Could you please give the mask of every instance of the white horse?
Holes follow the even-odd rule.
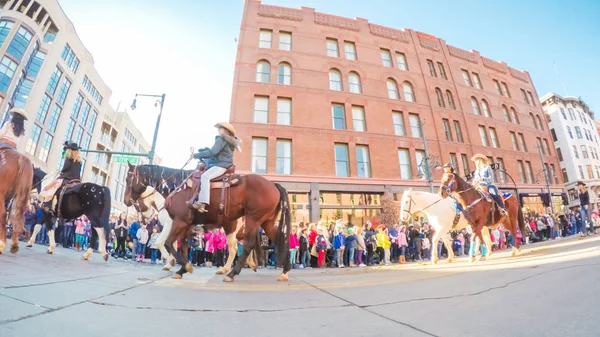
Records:
[[[452,262],[454,258],[452,246],[452,241],[449,232],[452,230],[460,230],[470,225],[462,213],[455,226],[454,221],[456,214],[456,208],[454,200],[450,198],[443,198],[437,194],[418,191],[413,191],[409,189],[403,193],[401,202],[400,221],[404,222],[408,222],[413,214],[418,213],[425,213],[429,223],[435,230],[432,242],[432,264],[438,263],[438,253],[437,244],[441,236],[448,253],[448,262]],[[482,232],[486,245],[487,251],[481,259],[484,260],[491,254],[491,240],[489,231],[486,227]],[[470,262],[474,261],[474,255],[470,255]],[[479,242],[477,239],[474,245],[479,246]]]
[[[168,212],[164,209],[165,199],[162,195],[152,187],[147,187],[143,194],[139,198],[137,203],[143,205],[138,212],[146,222],[150,220],[154,214],[158,213],[158,219],[163,227],[156,244],[161,253],[167,260],[167,264],[162,269],[168,271],[175,265],[175,257],[165,249],[165,242],[171,230],[173,219],[169,216]],[[217,270],[216,274],[225,274],[230,271],[234,260],[238,250],[236,235],[243,226],[242,217],[238,222],[235,232],[231,233],[227,236],[227,242],[229,255],[225,266]],[[253,250],[247,261],[250,267],[255,270],[257,266],[254,262]]]

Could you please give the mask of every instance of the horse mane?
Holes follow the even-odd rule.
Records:
[[[186,179],[194,170],[185,170],[156,165],[141,165],[136,168],[138,176],[145,185],[153,187],[157,190],[162,191],[165,184],[166,184],[169,192],[173,190],[183,183]]]
[[[455,180],[457,184],[457,190],[462,191],[466,190],[472,187],[474,187],[470,184],[459,175],[455,173],[454,174]]]

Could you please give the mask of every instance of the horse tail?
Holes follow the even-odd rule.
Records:
[[[520,203],[517,203],[518,207],[518,226],[520,230],[523,240],[528,235],[527,233],[526,224],[524,220],[522,209],[519,204]],[[516,242],[516,238],[514,238],[515,240]]]
[[[280,219],[278,227],[277,240],[276,244],[277,248],[278,265],[284,266],[284,273],[290,270],[289,251],[289,238],[291,231],[291,213],[288,194],[286,189],[281,185],[276,183],[275,185],[279,191],[280,195],[279,203],[277,207],[277,211],[281,211]]]
[[[33,166],[30,160],[25,155],[19,155],[18,164],[18,174],[16,178],[14,203],[12,207],[18,219],[23,219],[23,213],[27,206],[29,201],[33,182]],[[23,220],[13,221],[13,224],[18,225],[23,228],[15,228],[15,232],[19,233],[24,231],[24,225]]]
[[[111,195],[110,190],[108,187],[104,186],[102,190],[103,194],[103,199],[102,203],[103,205],[100,216],[100,222],[102,225],[104,229],[105,235],[108,237],[110,233],[109,226],[109,220],[111,208]]]

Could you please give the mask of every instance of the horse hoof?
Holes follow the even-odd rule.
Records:
[[[277,280],[279,282],[286,282],[288,281],[288,277],[287,275],[283,275],[283,274],[279,276]]]
[[[52,255],[53,253],[54,252],[49,250],[48,249],[47,254]]]
[[[185,269],[189,274],[193,273],[193,264],[189,262],[187,263],[186,264]]]
[[[34,245],[33,244],[29,244],[29,242],[26,246],[26,248],[30,248]]]
[[[175,259],[173,259],[169,261],[169,263],[171,267],[175,266]]]
[[[169,265],[167,265],[163,267],[162,270],[165,271],[169,271],[171,268],[171,266]]]
[[[109,256],[107,253],[103,255],[103,258],[105,262],[108,261]]]
[[[257,272],[257,266],[253,266],[253,267],[250,268],[255,272]]]
[[[10,252],[12,253],[10,254],[15,254],[17,253],[19,249],[18,246],[14,245],[16,246],[12,246]]]
[[[438,263],[438,259],[434,259],[433,261],[432,259],[432,264],[434,265]]]
[[[178,274],[175,274],[170,278],[175,279],[182,279],[182,275]]]
[[[474,257],[470,257],[469,259],[469,263],[473,263],[475,260],[475,258]]]
[[[224,282],[230,283],[234,281],[234,279],[228,276],[224,278],[223,281]]]
[[[217,270],[215,274],[220,275],[222,275],[226,273],[224,269],[225,268],[221,268]]]
[[[453,261],[453,259],[449,259],[448,258],[447,263],[452,263]]]
[[[483,261],[482,262],[487,260],[488,259],[484,256],[480,257],[479,261]]]

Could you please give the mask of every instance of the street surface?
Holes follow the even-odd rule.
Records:
[[[222,276],[214,275],[215,269],[197,268],[181,280],[174,280],[158,266],[111,259],[106,264],[97,253],[88,261],[81,261],[75,251],[58,248],[54,255],[47,255],[45,245],[27,249],[22,243],[18,255],[0,255],[0,337],[43,336],[77,337],[156,336],[329,336],[595,336],[599,334],[600,235],[583,239],[571,238],[526,246],[518,257],[510,258],[507,252],[493,254],[489,261],[469,265],[464,258],[449,265],[443,259],[439,265],[411,265],[357,269],[293,270],[287,283],[276,282],[279,271],[261,269],[257,273],[245,268],[232,284],[222,282]]]

